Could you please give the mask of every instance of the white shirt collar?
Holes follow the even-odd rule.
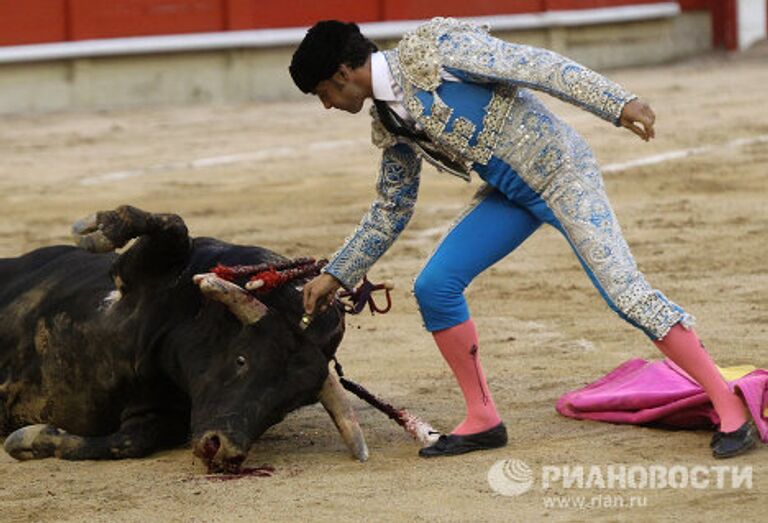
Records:
[[[398,101],[392,87],[393,79],[386,58],[382,52],[376,52],[371,54],[371,71],[373,98],[377,100],[386,101]]]

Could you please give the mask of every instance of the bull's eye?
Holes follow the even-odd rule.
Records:
[[[244,366],[246,363],[246,358],[243,356],[241,355],[237,357],[236,362],[238,366]]]

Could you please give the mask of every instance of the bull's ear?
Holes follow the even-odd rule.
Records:
[[[225,304],[236,317],[246,326],[257,322],[267,313],[268,309],[264,304],[238,285],[223,279],[212,273],[206,273],[193,276],[193,281],[199,286],[202,293],[207,297]]]

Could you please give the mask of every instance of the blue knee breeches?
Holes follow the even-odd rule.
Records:
[[[445,236],[416,279],[413,288],[426,328],[432,332],[452,327],[469,319],[470,315],[463,291],[476,276],[514,250],[544,222],[558,229],[570,244],[587,274],[609,306],[621,317],[653,339],[662,338],[673,324],[689,319],[685,312],[648,284],[637,268],[602,187],[578,181],[571,183],[566,179],[561,187],[553,184],[548,193],[540,196],[502,162],[494,160],[479,174],[488,184]]]

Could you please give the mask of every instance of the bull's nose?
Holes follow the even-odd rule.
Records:
[[[206,432],[194,445],[194,454],[203,460],[206,464],[210,472],[237,472],[245,459],[245,453],[235,445],[224,435],[214,431]]]
[[[209,437],[204,439],[201,446],[202,450],[201,453],[203,458],[208,460],[212,460],[215,456],[221,447],[221,443],[220,438],[216,435],[212,435]]]

